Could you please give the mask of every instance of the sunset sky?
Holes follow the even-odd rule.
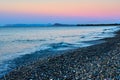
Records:
[[[74,23],[72,24],[80,23],[111,23],[120,22],[120,0],[0,0],[0,25],[9,24],[23,23],[32,24],[38,24],[45,23],[43,24],[52,23]]]

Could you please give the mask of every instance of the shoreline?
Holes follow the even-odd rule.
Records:
[[[30,64],[25,65],[17,68],[12,71],[6,75],[2,78],[0,80],[58,80],[56,79],[63,80],[74,80],[93,79],[101,80],[106,79],[120,79],[120,58],[119,60],[120,54],[120,31],[118,31],[116,36],[111,38],[106,38],[102,40],[104,40],[107,42],[103,43],[87,47],[80,48],[75,50],[71,50],[66,52],[63,54],[56,56],[38,60],[37,61]]]

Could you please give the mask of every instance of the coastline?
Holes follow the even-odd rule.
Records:
[[[120,78],[120,40],[120,31],[116,32],[117,35],[115,37],[103,39],[107,42],[99,44],[87,47],[80,48],[75,50],[71,50],[66,52],[63,54],[57,56],[45,58],[46,59],[37,60],[37,61],[30,64],[19,67],[15,69],[8,74],[6,75],[2,78],[0,80],[58,80],[56,79],[63,80],[84,80],[89,79],[96,80],[111,79],[115,79],[119,80]]]

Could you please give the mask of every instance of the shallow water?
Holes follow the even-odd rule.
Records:
[[[119,29],[118,27],[83,27],[76,27],[72,26],[70,27],[29,27],[16,27],[18,28],[11,27],[7,27],[5,28],[1,27],[0,30],[0,75],[4,73],[2,72],[6,70],[10,67],[8,67],[8,63],[10,64],[8,61],[16,58],[22,55],[29,54],[30,54],[37,51],[49,49],[58,51],[62,50],[73,49],[75,48],[89,46],[94,44],[94,42],[90,43],[88,42],[90,41],[102,39],[108,37],[112,37],[114,36],[113,32]]]

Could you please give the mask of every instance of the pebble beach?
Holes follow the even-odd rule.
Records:
[[[94,46],[85,47],[73,50],[71,50],[64,52],[64,54],[54,56],[43,59],[38,59],[37,61],[33,61],[31,64],[27,64],[16,68],[0,79],[1,80],[120,80],[120,31],[117,31],[115,37],[103,39],[105,42],[100,44],[92,45]]]

